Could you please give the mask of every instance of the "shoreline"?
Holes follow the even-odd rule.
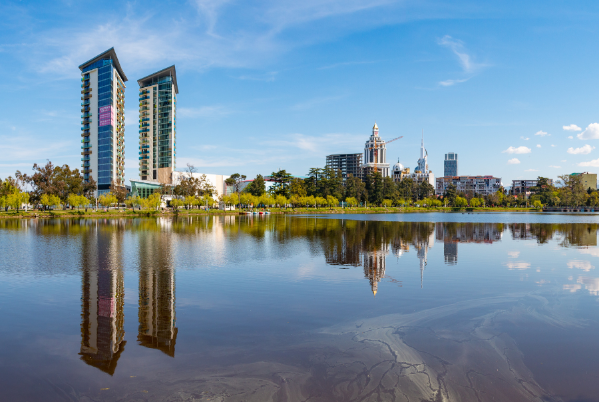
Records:
[[[0,212],[0,219],[19,219],[36,218],[40,219],[65,218],[137,218],[160,217],[182,217],[205,216],[246,216],[247,211],[239,210],[230,211],[214,210],[209,211],[197,210],[180,210],[176,212],[171,210],[159,211],[134,211],[128,210],[96,211],[81,212],[66,210],[54,211]],[[277,208],[269,209],[270,214],[277,215],[333,214],[385,214],[408,213],[428,213],[432,212],[455,213],[473,212],[480,213],[513,212],[540,213],[544,211],[531,208],[454,208],[449,207],[429,208],[398,207],[352,208],[338,208],[305,208],[283,209]]]

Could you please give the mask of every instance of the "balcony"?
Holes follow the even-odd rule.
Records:
[[[80,154],[83,155],[88,155],[92,154],[92,150],[91,149],[87,149],[85,150]]]

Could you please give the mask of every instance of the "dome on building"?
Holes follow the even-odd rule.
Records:
[[[397,163],[393,165],[393,171],[396,172],[396,171],[400,172],[404,170],[404,166],[401,163],[397,162]]]

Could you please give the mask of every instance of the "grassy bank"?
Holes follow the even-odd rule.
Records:
[[[203,216],[236,215],[246,213],[239,210],[231,211],[211,210],[207,211],[195,209],[188,210],[182,209],[175,211],[168,209],[156,211],[123,209],[119,210],[113,209],[107,211],[79,210],[29,211],[28,212],[4,211],[0,212],[0,218],[102,218],[117,217],[126,218],[166,216]],[[342,208],[338,207],[332,208],[275,208],[267,209],[274,214],[359,214],[382,213],[414,213],[437,212],[539,212],[532,208],[503,208],[499,207],[491,208],[455,208],[447,207],[431,208],[409,207],[370,207]]]

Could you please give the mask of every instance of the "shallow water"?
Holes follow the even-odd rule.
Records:
[[[0,384],[3,400],[52,401],[165,401],[491,401],[599,401],[599,288],[597,234],[599,215],[534,214],[443,214],[209,217],[177,219],[0,220],[0,345]]]

